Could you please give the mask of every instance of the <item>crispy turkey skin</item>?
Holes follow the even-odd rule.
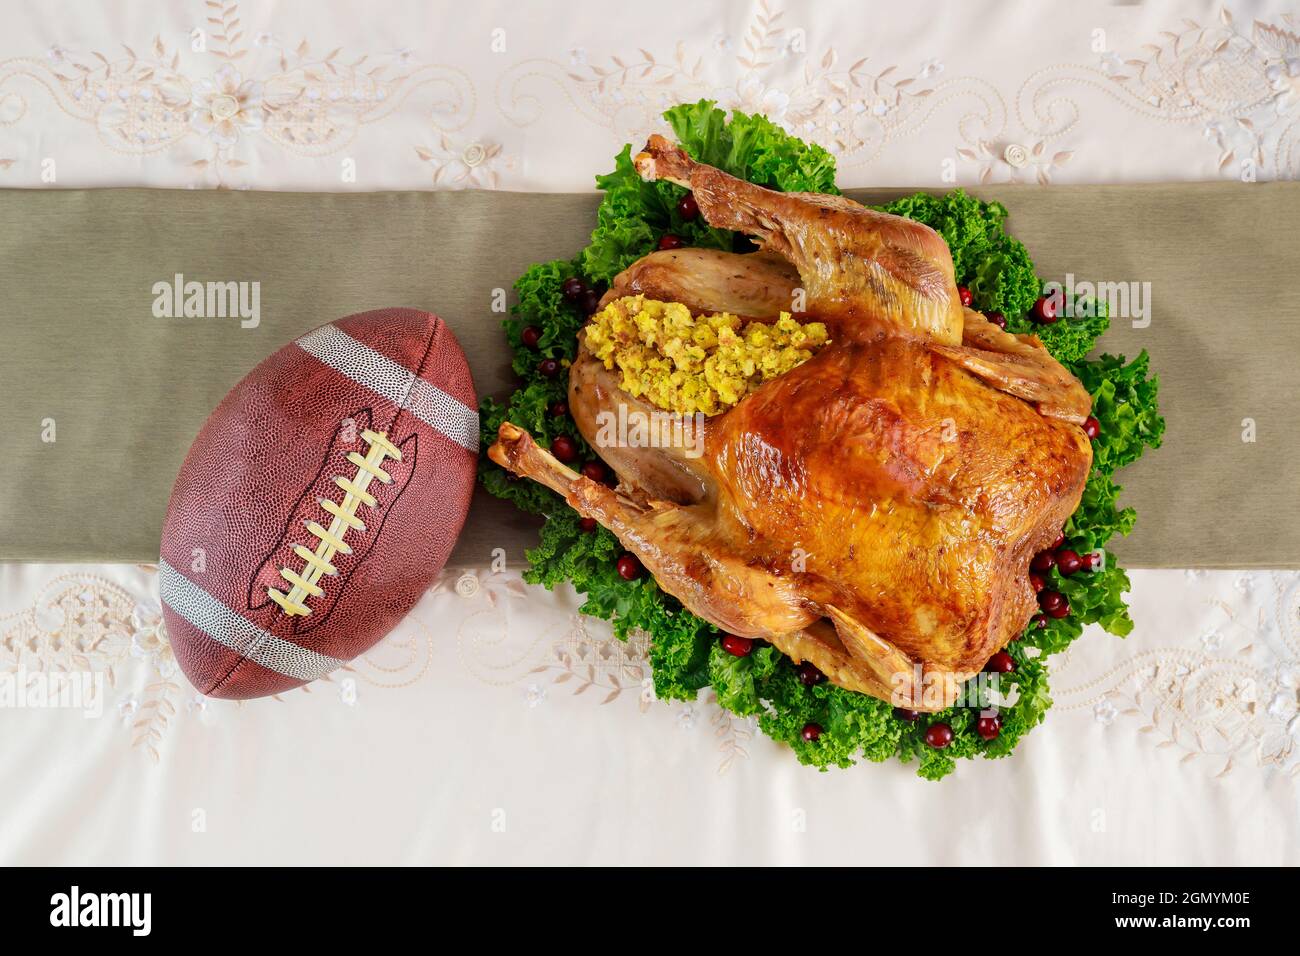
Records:
[[[618,378],[582,346],[569,375],[569,405],[580,430],[621,479],[617,491],[575,474],[507,422],[489,452],[495,462],[557,490],[576,510],[605,524],[683,606],[728,632],[770,641],[796,661],[810,660],[836,684],[928,712],[951,705],[960,684],[1025,627],[1037,604],[1027,574],[1032,555],[1050,544],[1078,505],[1091,463],[1091,446],[1079,425],[1091,409],[1088,393],[1032,336],[1011,336],[959,304],[950,255],[941,237],[921,224],[869,210],[842,197],[771,192],[697,163],[657,135],[635,159],[643,177],[668,179],[690,188],[707,223],[755,236],[764,251],[742,255],[695,248],[651,253],[617,277],[606,298],[637,294],[683,303],[696,312],[728,312],[761,318],[798,310],[828,324],[831,341],[807,362],[765,384],[704,424],[703,454],[694,458],[682,448],[603,446],[596,441],[602,413],[665,414],[620,390]]]

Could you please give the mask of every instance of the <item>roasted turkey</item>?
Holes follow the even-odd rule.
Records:
[[[616,490],[567,469],[514,424],[504,423],[489,454],[498,464],[555,489],[575,510],[605,525],[686,608],[727,632],[769,641],[797,662],[809,661],[838,685],[923,711],[950,706],[960,686],[1024,628],[1037,608],[1027,569],[1034,553],[1050,545],[1079,503],[1091,462],[1091,446],[1081,427],[1091,403],[1082,385],[1032,336],[1009,334],[960,304],[948,247],[931,228],[835,196],[773,192],[693,161],[673,143],[654,135],[634,161],[641,176],[687,186],[708,224],[752,236],[762,249],[749,255],[688,248],[651,253],[618,276],[605,299],[641,294],[703,313],[728,312],[758,320],[795,310],[827,324],[830,341],[805,363],[765,383],[704,425],[703,454],[693,458],[681,448],[598,447],[620,480]],[[583,435],[596,447],[597,417],[602,411],[662,412],[623,391],[617,376],[583,347],[569,373],[569,406]]]

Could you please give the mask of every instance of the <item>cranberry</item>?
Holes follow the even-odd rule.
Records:
[[[973,299],[972,293],[968,287],[960,285],[957,288],[958,295],[962,306],[967,307],[971,306]]]
[[[802,739],[810,743],[815,742],[819,739],[824,729],[818,724],[814,722],[810,722],[805,724],[801,731],[801,735]]]
[[[896,707],[893,712],[895,717],[902,720],[910,722],[914,722],[920,718],[921,714],[919,711]]]
[[[521,332],[521,339],[524,345],[530,348],[535,348],[540,340],[541,335],[541,331],[538,327],[529,325],[525,327]]]
[[[937,723],[929,726],[926,730],[924,736],[925,741],[931,748],[942,749],[948,746],[952,742],[954,735],[950,725],[946,723]]]
[[[538,363],[537,367],[540,374],[548,378],[554,378],[559,374],[560,368],[560,364],[556,359],[547,358]]]
[[[1036,554],[1032,560],[1030,566],[1031,570],[1040,574],[1045,574],[1050,571],[1055,562],[1055,557],[1053,552],[1049,550],[1044,550]]]
[[[746,657],[753,651],[753,639],[731,634],[724,634],[720,641],[722,648],[728,653],[736,657]]]
[[[567,402],[560,400],[551,404],[548,410],[550,415],[557,417],[563,417],[568,415],[569,409]]]
[[[1065,535],[1063,531],[1053,542],[1050,549],[1055,550],[1061,548],[1065,541]]]
[[[688,193],[678,202],[676,207],[679,217],[686,221],[693,221],[699,216],[699,207],[692,193]]]
[[[1090,415],[1086,419],[1082,427],[1087,437],[1091,440],[1095,440],[1100,435],[1100,423],[1095,417]]]
[[[1052,324],[1056,322],[1058,317],[1056,300],[1049,296],[1041,296],[1034,304],[1031,310],[1031,316],[1033,320],[1041,324]]]
[[[1055,558],[1058,569],[1063,576],[1070,576],[1079,571],[1083,566],[1083,560],[1075,551],[1068,549],[1062,549],[1056,552]]]
[[[550,446],[551,453],[555,458],[564,463],[570,463],[577,457],[578,451],[575,441],[567,435],[560,435],[553,440]]]
[[[603,483],[607,476],[607,470],[604,464],[599,461],[592,460],[584,463],[581,469],[581,473],[586,477],[594,482]]]
[[[561,290],[564,298],[570,302],[576,302],[588,288],[581,278],[575,276],[567,279],[562,283]]]
[[[1048,625],[1048,619],[1046,615],[1040,613],[1034,615],[1030,622],[1037,628],[1042,629]]]
[[[640,562],[634,555],[625,553],[617,560],[616,567],[618,574],[626,580],[630,581],[639,577],[642,572],[642,567]]]
[[[990,673],[1009,673],[1015,671],[1015,663],[1011,655],[1004,651],[999,651],[990,658],[984,667],[984,671]]]
[[[579,527],[582,532],[587,533],[594,533],[598,525],[596,519],[589,517],[585,517],[579,520]]]
[[[1056,591],[1046,590],[1039,594],[1039,605],[1048,616],[1059,618],[1066,616],[1069,612],[1068,602],[1064,595]]]
[[[1000,312],[995,311],[986,314],[986,319],[991,323],[1003,330],[1007,328],[1007,322],[1004,314]]]
[[[658,246],[658,250],[670,250],[680,248],[685,246],[685,242],[682,238],[672,234],[666,234],[659,239]]]
[[[825,680],[825,675],[814,665],[810,662],[806,661],[798,665],[797,670],[797,675],[800,682],[806,686],[811,687],[821,683]]]
[[[1046,586],[1046,580],[1040,575],[1031,571],[1029,575],[1029,579],[1032,587],[1035,592],[1042,592]]]
[[[587,289],[579,298],[578,302],[580,310],[584,315],[592,315],[598,311],[601,297],[600,293],[591,289]]]
[[[991,716],[982,716],[978,718],[976,725],[976,731],[979,736],[986,741],[990,741],[997,738],[1000,734],[1001,724],[1000,716],[995,715]]]
[[[1102,563],[1102,553],[1094,551],[1080,556],[1085,570],[1094,571],[1101,567]]]

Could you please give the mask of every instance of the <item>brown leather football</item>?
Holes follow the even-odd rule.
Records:
[[[241,699],[280,693],[323,676],[370,648],[395,626],[428,588],[451,552],[469,508],[479,444],[476,397],[465,357],[448,326],[436,315],[412,309],[393,308],[358,314],[315,329],[268,357],[232,390],[209,417],[186,456],[170,500],[161,540],[160,585],[163,612],[176,658],[191,682],[206,696]]]

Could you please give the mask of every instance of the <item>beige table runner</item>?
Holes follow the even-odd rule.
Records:
[[[507,393],[513,386],[494,302],[530,262],[576,253],[590,232],[598,197],[467,191],[351,194],[122,190],[92,191],[0,191],[0,378],[5,403],[0,428],[0,560],[155,561],[165,505],[179,464],[211,408],[256,362],[309,328],[353,312],[395,304],[435,310],[449,322],[466,350],[480,395]],[[1146,347],[1162,380],[1162,407],[1169,424],[1164,447],[1121,474],[1125,502],[1139,509],[1139,528],[1117,550],[1132,567],[1300,567],[1300,511],[1295,478],[1300,461],[1300,426],[1294,413],[1300,345],[1300,258],[1294,235],[1300,219],[1300,185],[1204,185],[1002,187],[972,190],[1011,209],[1011,230],[1025,242],[1044,278],[1151,283],[1150,325],[1116,320],[1102,347],[1131,355]],[[453,563],[482,565],[499,546],[516,562],[535,540],[534,522],[479,492]],[[156,318],[157,283],[173,283],[178,274],[186,281],[259,283],[246,318]],[[882,201],[900,190],[853,192],[862,201]]]

